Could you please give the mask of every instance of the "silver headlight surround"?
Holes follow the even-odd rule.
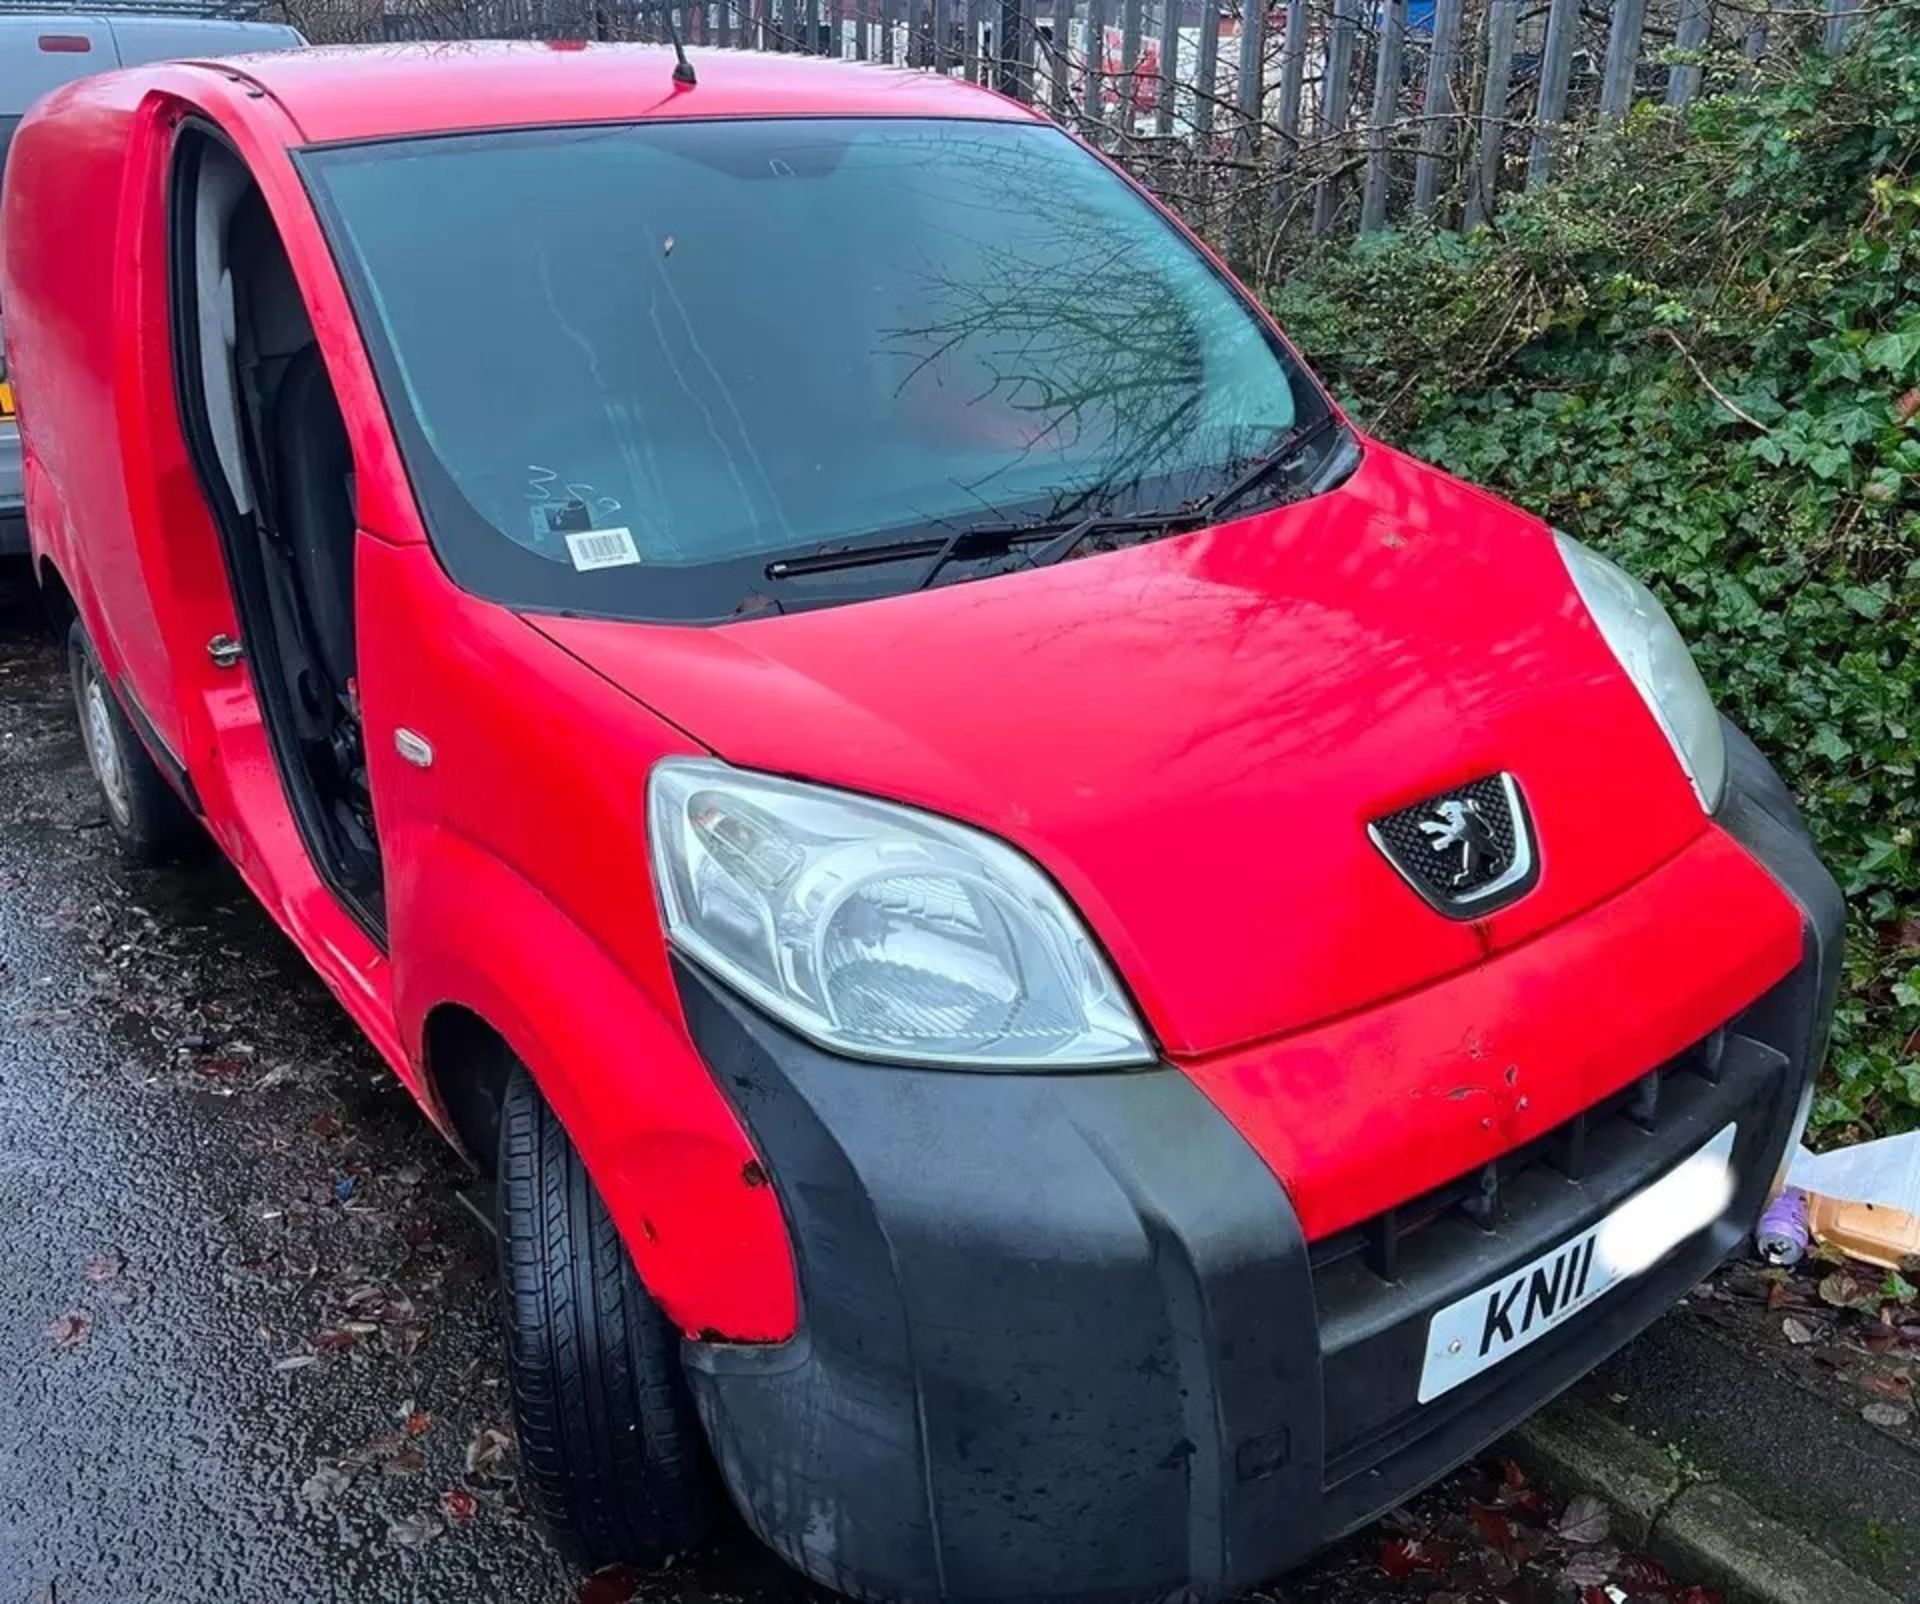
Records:
[[[649,853],[663,927],[675,950],[790,1028],[831,1052],[866,1060],[984,1071],[1117,1069],[1152,1063],[1155,1052],[1116,971],[1064,894],[1029,858],[1001,840],[957,821],[869,796],[739,768],[708,758],[668,758],[655,765],[647,786]]]
[[[1724,796],[1728,770],[1724,734],[1717,709],[1685,641],[1657,597],[1644,584],[1615,563],[1558,530],[1554,536],[1574,586],[1598,630],[1663,731],[1707,815],[1715,814]]]

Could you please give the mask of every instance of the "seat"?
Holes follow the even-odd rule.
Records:
[[[354,519],[352,454],[344,422],[317,345],[309,343],[287,361],[268,408],[267,428],[276,516],[274,523],[294,571],[309,645],[333,692],[343,694],[356,672],[353,579]]]

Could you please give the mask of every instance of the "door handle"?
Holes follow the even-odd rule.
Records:
[[[237,665],[244,657],[244,648],[240,640],[228,634],[220,633],[211,638],[207,644],[208,656],[216,667],[226,669]]]

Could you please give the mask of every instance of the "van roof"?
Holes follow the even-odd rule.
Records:
[[[258,86],[285,108],[308,143],[327,143],[501,127],[674,118],[817,116],[1007,119],[1039,115],[990,90],[933,73],[812,58],[720,49],[689,51],[700,75],[697,87],[678,90],[671,79],[673,52],[664,46],[547,41],[460,41],[335,47],[236,57],[213,65]]]

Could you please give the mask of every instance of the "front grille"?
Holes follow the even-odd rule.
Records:
[[[1309,1258],[1316,1274],[1344,1258],[1358,1256],[1375,1277],[1386,1282],[1398,1281],[1402,1243],[1454,1211],[1481,1231],[1493,1231],[1501,1220],[1503,1186],[1536,1166],[1547,1166],[1568,1180],[1581,1183],[1587,1177],[1590,1132],[1605,1122],[1623,1118],[1649,1134],[1657,1128],[1662,1101],[1662,1089],[1669,1076],[1687,1071],[1717,1085],[1725,1053],[1726,1032],[1721,1029],[1693,1048],[1644,1075],[1544,1135],[1430,1191],[1312,1245]]]
[[[1743,1170],[1756,1110],[1777,1103],[1787,1060],[1776,1050],[1740,1033],[1736,1021],[1539,1138],[1451,1181],[1311,1246],[1310,1257],[1320,1334],[1325,1412],[1323,1485],[1360,1507],[1369,1496],[1363,1485],[1396,1475],[1389,1462],[1418,1460],[1429,1437],[1455,1429],[1500,1388],[1521,1385],[1530,1369],[1564,1364],[1562,1348],[1595,1341],[1616,1322],[1633,1323],[1640,1299],[1665,1299],[1664,1272],[1606,1297],[1595,1317],[1583,1316],[1427,1405],[1416,1400],[1429,1320],[1436,1311],[1585,1228],[1733,1121],[1740,1127],[1734,1167]],[[1750,1191],[1765,1179],[1746,1172],[1735,1208],[1745,1208]],[[1671,1270],[1687,1272],[1682,1254]]]

